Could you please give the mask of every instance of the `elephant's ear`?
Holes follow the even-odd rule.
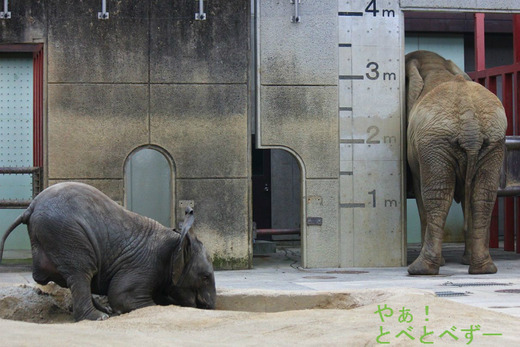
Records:
[[[454,63],[450,60],[447,60],[446,63],[446,67],[452,74],[457,75],[462,75],[464,78],[465,79],[469,81],[472,81],[472,79],[462,70]]]
[[[185,218],[182,226],[181,233],[181,245],[184,239],[185,241],[186,236],[191,228],[193,224],[194,220],[194,212],[192,208],[188,206],[187,206],[185,210]]]
[[[178,246],[175,251],[173,263],[173,282],[176,286],[181,280],[182,276],[185,267],[188,263],[191,258],[191,251],[192,243],[191,236],[189,233],[194,221],[193,209],[187,207],[185,211],[185,218],[182,227]]]
[[[422,91],[424,86],[424,82],[422,77],[419,72],[418,67],[419,63],[417,59],[413,59],[406,63],[407,88],[407,114],[408,114],[419,97]]]

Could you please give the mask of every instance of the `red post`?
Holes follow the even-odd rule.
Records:
[[[514,117],[516,124],[515,134],[520,136],[520,89],[519,85],[520,81],[520,75],[517,70],[514,74],[514,105],[516,105],[516,111]],[[514,63],[520,63],[520,15],[516,13],[513,17],[513,43],[514,59]],[[520,221],[518,221],[520,214],[520,202],[518,198],[517,200],[516,213],[517,217],[516,234],[516,252],[520,254]]]
[[[485,22],[484,24],[485,14],[483,13],[474,13],[475,23],[474,33],[475,45],[475,71],[481,71],[486,69],[485,61]]]
[[[499,209],[498,207],[499,203],[497,198],[492,214],[490,228],[490,233],[489,248],[499,248],[499,226],[498,222],[499,216]],[[496,76],[489,76],[487,79],[487,87],[492,93],[497,94],[497,81]]]
[[[516,71],[513,75],[514,84],[513,99],[514,97],[515,112],[514,116],[516,123],[515,135],[519,135],[520,133],[520,87],[520,72]],[[520,218],[520,199],[517,198],[516,201],[516,219],[515,217],[516,223],[515,229],[516,239],[516,252],[520,254],[520,221],[517,219]],[[520,28],[519,26],[517,38],[520,39]],[[515,16],[520,19],[520,16],[516,15]],[[520,20],[516,21],[520,24]],[[520,47],[520,43],[516,46]]]
[[[513,14],[513,41],[514,59],[514,63],[519,63],[520,61],[520,16],[519,14],[515,14],[514,16]]]
[[[43,46],[38,50],[33,53],[33,167],[43,167]]]
[[[508,122],[508,127],[506,133],[507,136],[511,136],[514,132],[513,121],[513,81],[511,73],[504,73],[502,76],[502,102],[505,110]],[[504,251],[514,251],[515,246],[514,241],[515,232],[514,225],[514,215],[515,211],[514,204],[515,198],[504,198],[504,204],[505,208],[504,215]]]

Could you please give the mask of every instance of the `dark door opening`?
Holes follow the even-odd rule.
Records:
[[[281,149],[256,149],[254,136],[253,138],[252,161],[252,188],[254,235],[255,244],[254,249],[255,255],[275,252],[276,246],[300,248],[301,220],[301,170],[295,157],[288,152]],[[257,241],[262,241],[262,246],[259,246]],[[265,242],[272,242],[272,245],[266,245]],[[270,246],[270,252],[265,251]]]
[[[253,135],[252,166],[252,184],[253,206],[253,221],[256,225],[256,229],[271,229],[272,224],[271,197],[271,150],[267,149],[264,150],[256,149],[255,138]]]

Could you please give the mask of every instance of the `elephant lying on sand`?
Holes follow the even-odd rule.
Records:
[[[214,308],[216,296],[213,268],[203,244],[189,231],[194,221],[193,210],[187,208],[185,221],[181,232],[167,228],[153,220],[126,210],[94,187],[78,183],[62,183],[51,186],[38,195],[26,210],[5,233],[0,245],[0,262],[2,257],[4,242],[12,230],[21,223],[27,224],[31,243],[33,262],[33,279],[40,284],[46,284],[50,281],[71,289],[75,321],[86,319],[93,320],[107,319],[109,313],[124,313],[139,308],[156,304],[172,304],[203,308]],[[92,298],[92,294],[108,295],[109,307],[104,307]]]
[[[445,221],[453,199],[462,203],[464,218],[464,231],[466,243],[465,261],[469,263],[469,273],[474,274],[496,273],[497,269],[490,256],[488,246],[491,215],[496,198],[504,152],[505,134],[507,123],[504,108],[497,97],[479,84],[470,81],[469,77],[453,63],[432,52],[416,51],[406,55],[406,74],[408,129],[408,162],[412,174],[414,191],[420,215],[423,244],[420,255],[408,268],[409,273],[415,275],[431,275],[438,274],[442,259],[441,252]]]

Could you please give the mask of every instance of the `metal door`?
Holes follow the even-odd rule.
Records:
[[[0,55],[0,167],[7,168],[24,168],[33,167],[33,54],[19,54],[11,53]],[[0,179],[0,200],[13,201],[27,201],[32,199],[33,194],[32,179],[31,175],[25,174],[1,174]],[[29,249],[29,242],[25,226],[20,226],[20,231],[14,232],[7,242],[6,249]],[[19,209],[0,209],[0,230],[5,230],[21,212]]]
[[[131,154],[128,159],[125,168],[125,190],[126,202],[125,206],[130,210],[153,219],[168,227],[173,225],[172,201],[173,193],[173,172],[171,163],[164,154],[157,150],[152,148],[144,148],[136,151]]]

